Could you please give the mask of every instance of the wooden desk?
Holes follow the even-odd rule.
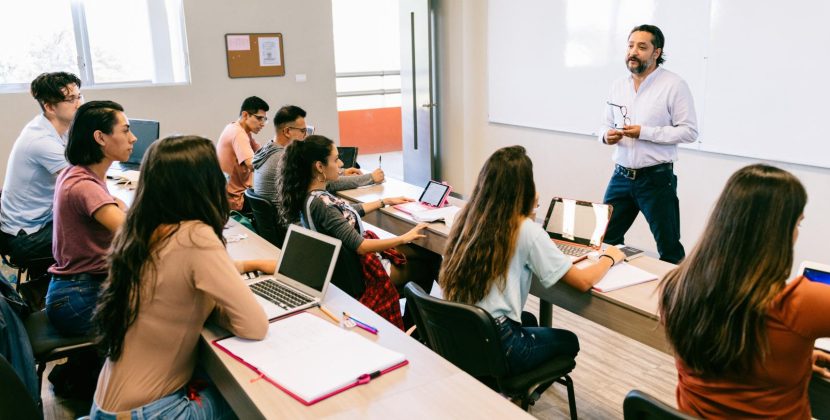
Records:
[[[365,385],[359,386],[307,407],[266,381],[253,381],[257,374],[210,344],[214,339],[228,336],[227,332],[216,326],[209,326],[202,332],[201,357],[207,372],[240,418],[273,418],[370,417],[375,418],[416,417],[469,417],[530,418],[528,414],[387,322],[333,285],[330,284],[324,304],[336,313],[345,310],[380,330],[378,337],[355,330],[383,346],[406,355],[409,365],[386,374]],[[227,248],[233,259],[275,258],[280,250],[237,223],[231,223],[232,227],[226,229],[226,234],[245,234],[248,238],[228,244]],[[317,308],[309,312],[323,316]]]
[[[545,288],[535,279],[531,287],[531,293],[540,298],[540,319],[543,326],[551,326],[551,304],[554,304],[606,327],[665,352],[669,351],[664,334],[658,323],[657,312],[657,297],[654,292],[659,282],[650,282],[607,293],[592,292],[582,293],[560,282],[550,289]],[[338,192],[340,196],[353,202],[365,202],[374,201],[384,197],[403,196],[418,198],[422,189],[398,180],[388,179],[383,184]],[[416,222],[406,213],[388,207],[365,216],[366,221],[398,235],[408,231]],[[444,223],[431,223],[427,229],[427,238],[415,243],[437,253],[442,254],[448,236],[449,230]],[[631,261],[633,265],[662,277],[674,265],[646,256]],[[452,199],[451,204],[461,207],[465,205],[464,200]]]

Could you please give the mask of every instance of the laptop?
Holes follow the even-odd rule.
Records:
[[[341,245],[341,240],[295,225],[290,225],[288,229],[278,263],[276,272],[274,276],[261,277],[249,285],[257,300],[264,309],[269,320],[319,305],[322,301],[330,283]]]
[[[559,249],[571,258],[572,262],[577,262],[587,258],[589,253],[600,250],[606,229],[608,225],[612,211],[612,206],[608,204],[597,203],[554,197],[551,201],[543,226]]]
[[[431,210],[442,207],[446,205],[448,197],[451,191],[451,187],[447,184],[431,180],[424,189],[418,201],[399,204],[393,207],[408,214],[422,211]]]
[[[338,146],[337,148],[338,150],[339,158],[343,163],[343,168],[346,169],[356,167],[355,165],[357,161],[358,151],[358,147]]]
[[[133,150],[128,160],[119,164],[120,169],[125,170],[139,170],[140,164],[146,151],[153,142],[160,138],[160,127],[158,121],[135,119],[130,119],[130,129],[137,139],[133,146]]]

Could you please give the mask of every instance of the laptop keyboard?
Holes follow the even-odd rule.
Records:
[[[589,248],[571,245],[559,243],[560,242],[555,242],[558,248],[566,255],[574,257],[580,257],[587,254],[594,250]]]
[[[267,279],[250,285],[251,290],[261,297],[279,306],[284,309],[291,309],[309,303],[313,302],[313,299],[290,288],[272,279]]]

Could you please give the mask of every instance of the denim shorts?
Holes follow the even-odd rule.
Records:
[[[77,336],[89,334],[92,329],[92,319],[102,281],[105,279],[105,275],[78,274],[69,276],[62,276],[54,275],[49,285],[46,297],[46,314],[50,322],[61,334],[69,336]]]
[[[509,369],[511,374],[517,374],[526,372],[555,357],[563,355],[576,356],[579,350],[579,343],[575,334],[567,330],[542,327],[524,327],[518,322],[506,317],[496,319],[498,333],[508,362]]]
[[[143,406],[129,411],[131,420],[172,419],[198,420],[203,419],[236,419],[235,414],[216,388],[212,384],[198,392],[198,399],[192,400],[188,397],[186,387]],[[113,413],[101,410],[93,400],[90,416],[90,420],[116,420],[119,414],[124,418],[124,413]]]

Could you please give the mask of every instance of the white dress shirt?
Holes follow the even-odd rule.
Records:
[[[632,75],[616,80],[612,86],[608,100],[612,103],[625,106],[632,125],[640,125],[641,129],[639,139],[624,137],[617,143],[613,156],[615,162],[624,167],[637,169],[677,160],[677,144],[694,142],[698,136],[696,116],[692,94],[687,84],[677,75],[658,66],[640,85],[637,92],[634,88],[634,81]],[[623,117],[619,108],[605,104],[604,123],[600,130],[599,141],[604,142],[604,137],[609,129],[623,127]]]

